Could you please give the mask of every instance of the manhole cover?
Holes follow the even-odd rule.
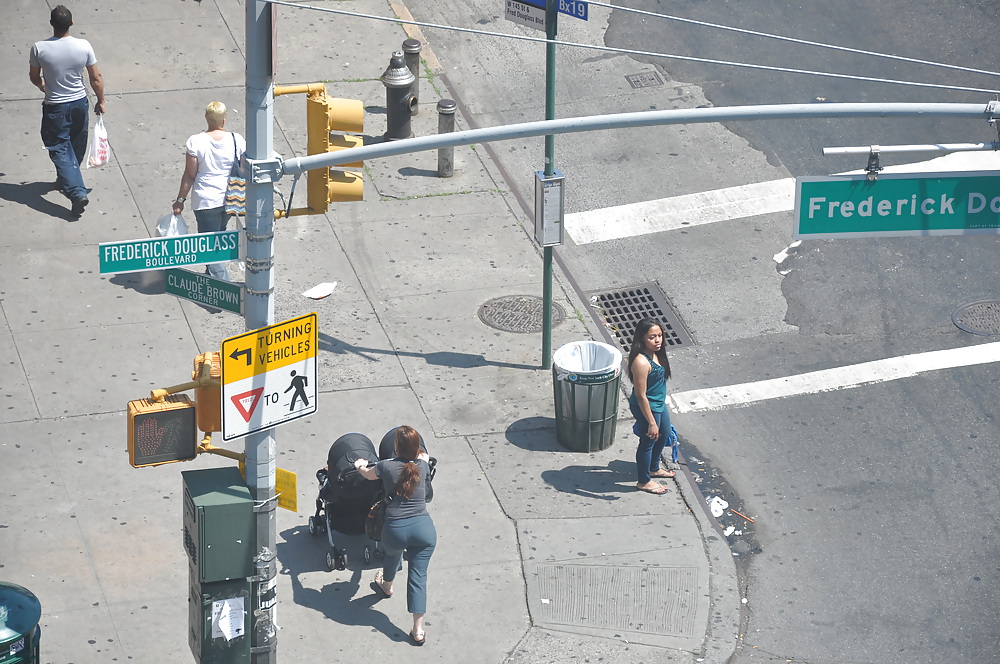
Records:
[[[970,333],[989,336],[1000,335],[1000,300],[981,300],[962,305],[952,314],[953,323],[959,328]]]
[[[633,89],[660,86],[664,84],[664,82],[656,71],[649,71],[626,75],[626,79]]]
[[[485,303],[481,306],[478,313],[481,320],[489,326],[503,331],[519,333],[533,333],[543,331],[543,303],[542,298],[524,295],[515,295],[496,298]],[[557,304],[553,302],[551,315],[552,319],[552,328],[558,325],[565,319],[565,314],[562,308]]]
[[[678,315],[667,302],[665,297],[655,283],[651,283],[616,291],[592,293],[589,299],[591,304],[616,337],[619,344],[626,352],[629,350],[637,325],[643,318],[651,318],[660,322],[664,328],[664,341],[668,346],[693,345],[693,339],[687,331]]]

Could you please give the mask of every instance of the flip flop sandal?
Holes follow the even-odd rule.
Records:
[[[416,646],[423,646],[426,641],[426,634],[423,635],[418,639],[412,631],[409,633],[409,637],[412,644]]]
[[[667,491],[667,487],[658,484],[659,490],[656,488],[638,487],[636,488],[640,491],[648,493],[655,495],[664,495]]]

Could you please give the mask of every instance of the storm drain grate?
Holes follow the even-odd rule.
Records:
[[[633,89],[661,86],[664,82],[656,71],[650,71],[631,74],[626,75],[626,79]]]
[[[959,328],[970,333],[987,336],[993,336],[1000,335],[1000,300],[982,300],[961,305],[952,315],[953,323]]]
[[[665,297],[655,283],[652,283],[616,291],[592,293],[589,298],[591,305],[616,337],[620,346],[627,352],[630,347],[637,325],[643,318],[651,318],[660,322],[664,328],[664,340],[667,346],[693,345],[694,341],[682,323],[679,316],[667,302]]]

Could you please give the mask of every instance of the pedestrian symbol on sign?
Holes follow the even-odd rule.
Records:
[[[290,374],[292,378],[290,385],[284,392],[294,391],[289,411],[293,411],[297,400],[301,398],[303,402],[304,406],[308,407],[309,402],[304,388],[308,385],[308,380],[306,376],[302,375],[296,375],[296,371],[292,370]]]

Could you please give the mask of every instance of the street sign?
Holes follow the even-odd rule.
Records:
[[[587,2],[579,0],[553,0],[558,2],[558,12],[584,21],[588,20],[589,6]],[[545,0],[521,0],[524,4],[528,4],[543,10],[545,9]]]
[[[554,168],[554,175],[546,176],[543,171],[536,171],[535,190],[535,240],[541,246],[557,246],[564,243],[564,233],[565,223],[564,206],[565,196],[563,187],[565,178],[561,170]]]
[[[796,239],[820,239],[866,237],[966,235],[977,234],[1000,234],[1000,176],[991,172],[881,173],[875,181],[869,181],[865,175],[832,177],[801,177],[796,179],[796,191],[793,234]]]
[[[316,353],[318,344],[317,315],[313,313],[226,339],[222,344],[222,437],[227,441],[282,424],[315,413],[317,403],[317,372]]]
[[[151,238],[103,243],[99,244],[100,274],[137,272],[171,267],[200,265],[240,259],[240,231],[223,231],[214,233],[204,233],[158,238]]]
[[[540,30],[545,31],[545,11],[544,6],[540,8],[538,6],[517,0],[505,0],[505,16],[507,20]]]
[[[165,271],[165,292],[180,297],[205,305],[239,314],[242,314],[243,288],[230,282],[182,269],[170,268]]]

